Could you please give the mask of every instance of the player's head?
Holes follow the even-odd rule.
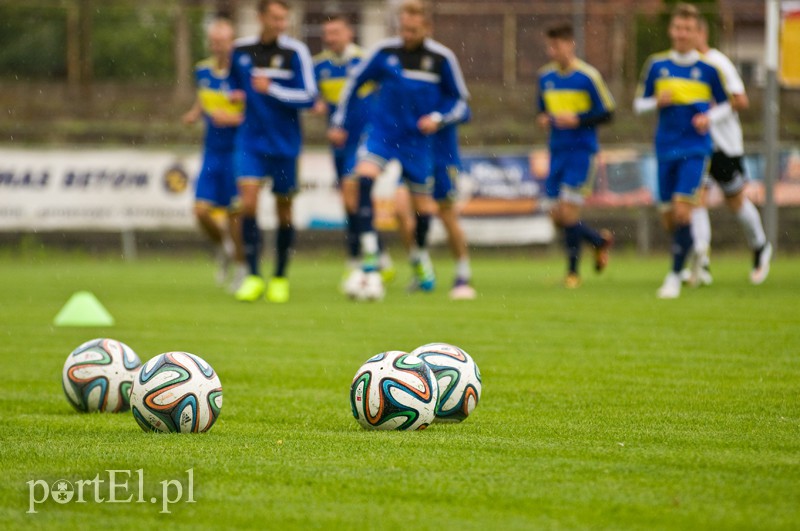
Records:
[[[432,26],[432,15],[429,5],[423,0],[405,0],[400,4],[399,17],[399,27],[400,35],[406,48],[415,48],[419,46],[429,34]]]
[[[259,0],[258,9],[258,15],[262,28],[262,37],[266,40],[272,40],[276,38],[287,30],[289,23],[289,6],[287,2],[283,0]]]
[[[563,23],[550,27],[546,32],[546,37],[547,53],[550,59],[557,62],[563,67],[568,66],[575,56],[575,48],[574,31],[572,25],[567,23]]]
[[[700,22],[701,16],[696,7],[690,4],[682,3],[677,4],[672,13],[669,28],[669,35],[673,49],[680,53],[686,53],[696,48],[700,27]]]
[[[702,16],[698,20],[698,33],[696,47],[699,51],[703,53],[707,51],[709,47],[708,41],[709,37],[709,27],[707,19]]]
[[[208,47],[211,54],[215,57],[224,59],[230,56],[232,51],[235,34],[235,30],[231,21],[225,18],[217,18],[209,25],[207,31]]]
[[[322,40],[325,47],[335,53],[339,54],[343,53],[346,47],[353,42],[353,31],[347,18],[343,13],[335,13],[327,16],[322,26]]]

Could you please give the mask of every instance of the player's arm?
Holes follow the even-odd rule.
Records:
[[[539,127],[548,132],[552,124],[552,117],[547,112],[544,97],[544,89],[541,76],[540,74],[538,82],[537,105],[537,111],[536,122]]]
[[[351,100],[357,96],[358,89],[369,81],[380,82],[381,75],[380,62],[382,58],[382,49],[378,48],[373,50],[367,58],[359,63],[349,76],[341,92],[336,110],[331,117],[331,126],[328,132],[328,140],[335,146],[342,146],[347,139],[348,134],[344,127],[348,120]]]
[[[702,134],[706,132],[712,123],[716,123],[724,120],[730,116],[734,112],[730,102],[726,88],[722,80],[723,79],[719,71],[715,67],[711,72],[709,83],[715,104],[706,113],[699,113],[694,116],[692,120],[692,124],[698,132]]]
[[[633,104],[633,109],[636,114],[642,114],[654,111],[659,108],[659,102],[656,97],[655,92],[655,85],[654,72],[652,67],[653,63],[652,59],[649,59],[644,66]]]
[[[592,104],[591,109],[585,113],[580,113],[578,117],[579,127],[591,127],[610,122],[613,117],[613,113],[615,109],[615,101],[610,91],[602,78],[598,72],[592,71],[588,76],[591,83],[589,92]]]
[[[270,82],[265,93],[288,107],[297,108],[311,108],[317,99],[318,93],[313,71],[313,64],[308,50],[304,47],[298,47],[292,59],[291,65],[294,72],[295,86],[285,86]]]
[[[732,61],[725,55],[720,53],[716,55],[716,63],[727,91],[732,108],[736,111],[744,110],[749,108],[749,99],[747,95],[744,83],[738,71]]]
[[[458,60],[452,52],[448,50],[445,56],[446,60],[442,71],[441,88],[443,97],[436,111],[427,115],[422,116],[418,122],[418,127],[423,134],[432,134],[445,126],[465,122],[469,115],[469,108],[468,104],[469,94]]]
[[[182,122],[187,125],[194,124],[201,118],[202,114],[202,108],[199,97],[194,100],[194,102],[190,109],[182,115]]]

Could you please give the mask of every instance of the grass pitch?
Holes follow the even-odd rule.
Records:
[[[59,254],[0,256],[0,328],[3,379],[0,397],[0,527],[145,528],[164,525],[197,528],[555,528],[796,529],[800,518],[800,318],[798,307],[800,259],[779,257],[765,286],[747,284],[748,259],[744,255],[714,256],[715,286],[686,292],[678,301],[658,301],[654,294],[667,268],[667,259],[616,255],[602,278],[586,271],[584,286],[573,292],[561,288],[562,258],[486,253],[473,260],[479,301],[451,303],[444,288],[432,294],[405,295],[405,267],[381,304],[355,304],[336,292],[343,265],[339,255],[298,255],[291,266],[292,298],[288,305],[239,304],[212,285],[212,266],[202,257],[153,257],[130,263]],[[189,436],[142,433],[130,414],[77,414],[64,399],[60,382],[62,364],[73,347],[92,337],[112,337],[128,343],[144,361],[166,350],[185,350],[203,356],[219,372],[225,393],[222,415],[209,434]],[[352,419],[348,399],[349,380],[370,355],[389,349],[409,350],[433,340],[455,343],[473,355],[483,374],[483,397],[473,416],[460,425],[435,425],[422,432],[366,432]],[[51,320],[74,290],[91,289],[117,319],[114,328],[54,328]],[[99,476],[101,502],[88,493],[86,503],[45,501],[30,514],[29,481],[90,480]],[[133,498],[130,503],[108,503],[108,470],[131,471],[115,499]],[[181,481],[184,496],[163,514],[163,482]],[[452,263],[443,255],[436,260],[442,284],[448,284]],[[190,468],[194,503],[186,503]]]

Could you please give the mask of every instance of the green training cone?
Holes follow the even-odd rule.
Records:
[[[56,316],[53,322],[54,326],[110,326],[114,325],[114,318],[91,292],[85,291],[80,291],[73,294]]]

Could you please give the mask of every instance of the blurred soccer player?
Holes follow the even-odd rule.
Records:
[[[219,18],[210,24],[207,31],[208,46],[212,56],[196,64],[195,73],[198,92],[195,104],[183,117],[184,123],[191,124],[203,118],[205,123],[204,152],[201,172],[197,179],[194,212],[195,216],[204,232],[216,248],[215,254],[220,267],[217,273],[217,282],[222,285],[227,281],[231,262],[235,263],[229,288],[232,292],[237,290],[246,275],[246,269],[242,247],[240,217],[233,200],[237,196],[236,179],[234,168],[234,142],[237,129],[242,120],[242,104],[230,101],[227,80],[235,30],[229,21]],[[214,220],[213,212],[216,207],[227,210],[227,232]]]
[[[265,292],[268,301],[279,303],[289,300],[289,283],[286,274],[294,233],[292,222],[292,201],[297,189],[297,161],[302,143],[299,110],[313,106],[317,93],[311,57],[306,45],[285,35],[289,18],[288,4],[282,0],[260,0],[257,9],[262,32],[259,36],[238,41],[232,57],[230,84],[246,101],[245,118],[237,137],[236,150],[237,181],[241,200],[244,249],[250,272],[235,295],[237,300],[250,302],[258,300]],[[267,286],[260,274],[259,267],[261,244],[261,234],[257,222],[259,194],[266,178],[271,178],[278,220],[274,274]]]
[[[693,246],[691,214],[712,148],[709,125],[733,112],[717,68],[703,60],[697,49],[700,15],[695,7],[687,4],[678,4],[672,14],[668,32],[673,46],[669,51],[652,55],[645,64],[634,104],[635,112],[641,113],[658,109],[659,117],[655,140],[655,147],[658,164],[658,192],[665,228],[673,235],[672,268],[657,293],[659,298],[676,298],[680,296],[681,286],[680,273]]]
[[[549,212],[555,224],[563,230],[568,261],[568,270],[564,286],[576,289],[581,283],[578,268],[582,241],[588,241],[595,249],[595,268],[598,273],[606,267],[613,238],[609,230],[596,231],[580,220],[580,211],[585,195],[591,192],[594,174],[594,158],[598,148],[596,126],[611,120],[614,107],[614,100],[597,70],[575,56],[575,43],[572,25],[565,24],[549,28],[546,35],[547,53],[553,61],[539,70],[538,125],[550,132],[550,170],[546,183],[546,194],[550,200],[558,200]]]
[[[747,182],[742,161],[744,150],[742,127],[737,112],[750,106],[743,82],[731,60],[717,49],[710,47],[708,43],[708,25],[706,19],[700,18],[697,48],[704,60],[717,67],[723,78],[734,111],[711,121],[710,131],[714,146],[708,173],[720,186],[725,196],[726,203],[739,220],[753,254],[753,267],[750,273],[750,282],[757,285],[763,283],[769,272],[772,248],[766,237],[759,212],[744,192]],[[694,240],[694,252],[691,270],[682,276],[694,285],[711,283],[709,252],[711,236],[711,229],[708,211],[704,203],[705,194],[701,193],[702,203],[692,211],[692,228]]]
[[[320,91],[320,96],[313,109],[315,113],[328,115],[328,120],[336,110],[340,96],[348,75],[363,58],[363,50],[353,42],[354,33],[346,17],[339,12],[328,16],[322,26],[322,38],[325,49],[314,58],[315,77]],[[349,183],[352,187],[353,181],[345,181],[345,177],[351,175],[355,166],[357,149],[369,117],[373,99],[373,88],[368,85],[361,89],[350,102],[351,108],[345,128],[348,134],[347,139],[343,146],[332,146],[338,186],[341,188]],[[347,249],[349,258],[348,271],[359,268],[360,241],[357,226],[357,205],[345,204],[347,220]],[[381,269],[386,275],[391,273],[391,261],[387,253],[381,253]]]
[[[461,169],[461,161],[458,143],[457,124],[449,124],[441,128],[434,136],[433,144],[434,174],[433,198],[438,206],[438,215],[445,228],[452,253],[456,261],[455,279],[449,295],[452,300],[472,300],[478,295],[471,284],[471,267],[466,237],[461,226],[456,203],[457,195],[457,187],[456,180]],[[401,186],[397,190],[395,203],[403,242],[412,257],[415,252],[415,219],[407,187]],[[412,291],[420,288],[416,276],[410,287]]]
[[[444,125],[461,121],[467,112],[467,92],[458,62],[451,50],[430,38],[431,14],[428,6],[420,0],[405,0],[400,7],[400,36],[381,42],[358,67],[345,85],[337,111],[333,116],[329,137],[335,145],[343,145],[347,137],[345,126],[350,112],[350,100],[365,83],[373,81],[379,85],[370,130],[361,148],[355,174],[359,185],[346,188],[347,199],[358,205],[358,220],[362,257],[363,282],[369,291],[383,291],[382,280],[378,271],[378,248],[377,235],[373,227],[373,203],[371,195],[374,182],[390,159],[398,159],[402,166],[403,176],[409,186],[416,215],[415,241],[417,249],[412,258],[421,290],[434,289],[435,278],[431,261],[427,251],[427,236],[435,203],[432,197],[432,136]],[[360,277],[357,270],[346,284],[349,293]]]

